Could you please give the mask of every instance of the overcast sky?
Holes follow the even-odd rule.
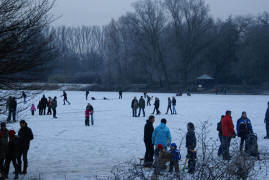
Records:
[[[53,24],[56,25],[77,26],[80,25],[104,25],[109,23],[112,18],[116,19],[128,11],[132,11],[132,3],[137,0],[56,0],[56,3],[53,12],[55,16],[62,16]],[[237,15],[256,15],[265,11],[269,11],[269,0],[205,0],[210,6],[210,13],[215,17],[222,18],[226,18],[230,15],[236,16]]]

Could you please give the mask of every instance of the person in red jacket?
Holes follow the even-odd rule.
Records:
[[[230,143],[232,138],[234,138],[236,136],[232,119],[231,115],[231,111],[226,111],[226,115],[222,118],[221,123],[222,136],[223,148],[223,159],[226,160],[230,160],[231,158],[229,151]]]

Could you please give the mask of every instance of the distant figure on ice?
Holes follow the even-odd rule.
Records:
[[[7,101],[7,102],[6,106],[8,111],[8,116],[7,121],[10,122],[11,120],[11,115],[13,119],[13,122],[16,122],[16,114],[17,106],[17,102],[15,97],[12,97],[10,96]]]
[[[26,104],[26,100],[27,96],[25,92],[23,90],[22,93],[22,97],[24,100],[24,104]]]
[[[152,142],[152,136],[154,129],[153,124],[155,121],[155,117],[151,115],[147,121],[144,127],[144,141],[146,149],[144,160],[144,167],[151,167],[153,162],[154,150],[154,146]]]
[[[195,147],[196,149],[196,143],[195,128],[193,123],[189,122],[187,125],[187,129],[188,131],[186,135],[186,143],[187,153],[188,165],[188,173],[194,173],[196,164],[196,161],[197,157]]]
[[[41,105],[41,99],[38,104],[37,108],[39,111],[39,115],[42,115],[42,110],[43,112]]]
[[[31,113],[33,117],[36,110],[36,108],[34,104],[32,104],[31,109]]]
[[[144,91],[144,98],[147,98],[147,93],[148,92]]]
[[[268,105],[267,109],[264,122],[266,124],[266,128],[267,134],[264,138],[265,139],[269,139],[269,102],[268,100],[267,107]]]
[[[94,109],[93,107],[89,102],[86,108],[86,112],[88,109],[89,115],[89,116],[91,119],[91,125],[93,126],[94,125],[94,121],[93,117]],[[88,124],[89,126],[89,123]]]
[[[91,97],[91,100],[96,100],[95,97]]]
[[[187,96],[191,96],[191,91],[188,87],[187,92]]]
[[[137,110],[139,105],[138,101],[136,97],[134,97],[131,103],[132,113],[133,111],[133,117],[137,117]]]
[[[237,133],[238,137],[242,138],[241,139],[240,146],[240,150],[242,153],[244,142],[245,144],[245,153],[248,149],[248,145],[247,140],[248,140],[251,133],[253,133],[252,124],[251,126],[251,121],[248,119],[247,114],[246,112],[242,112],[242,115],[240,119],[238,119],[236,129],[237,129]]]
[[[18,164],[18,169],[19,173],[26,174],[27,174],[28,163],[28,159],[27,156],[30,145],[30,141],[34,139],[32,131],[28,126],[27,123],[23,120],[21,120],[20,123],[20,127],[21,127],[18,133],[19,140],[18,141],[18,154],[17,158]],[[23,171],[21,172],[22,167],[22,163],[21,158],[23,157],[24,166],[23,167]]]
[[[152,114],[154,114],[155,112],[156,109],[156,114],[158,115],[162,113],[159,111],[160,103],[160,102],[159,98],[156,97],[155,100],[154,105],[154,109]]]
[[[62,97],[64,97],[63,102],[65,103],[63,104],[64,106],[66,101],[69,105],[71,104],[67,99],[67,95],[66,91],[63,91],[63,93]]]
[[[86,90],[86,100],[88,100],[89,90]]]
[[[90,116],[91,111],[90,113],[90,107],[89,109],[90,104],[88,104],[85,111],[85,126],[90,126],[89,120]]]
[[[147,96],[147,106],[151,106],[151,102],[150,104],[151,101],[151,98],[148,94]]]
[[[55,96],[51,103],[51,107],[53,112],[53,118],[57,118],[56,114],[57,102],[57,97]]]
[[[47,107],[48,107],[47,115],[51,115],[52,114],[51,107],[52,98],[50,97],[48,97]]]
[[[223,146],[222,145],[223,151],[223,160],[230,160],[231,158],[229,151],[231,139],[236,137],[236,136],[232,119],[231,112],[232,111],[226,111],[226,115],[222,118],[221,123],[222,136],[222,140]]]
[[[161,123],[158,127],[156,127],[152,135],[152,140],[153,144],[157,146],[158,144],[162,144],[163,148],[167,149],[167,146],[170,146],[171,140],[171,136],[169,128],[166,126],[167,120],[162,118]]]
[[[164,114],[168,114],[169,109],[172,115],[172,102],[170,97],[168,97],[168,103],[167,112]]]
[[[179,93],[176,93],[176,96],[182,96],[182,92],[180,90]]]
[[[106,97],[102,98],[105,100],[110,100]]]
[[[176,109],[176,98],[174,97],[172,97],[172,105],[173,109],[172,110],[172,114],[177,114]]]
[[[14,172],[15,176],[14,179],[18,179],[19,169],[17,168],[19,168],[18,164],[16,160],[18,151],[18,137],[16,136],[16,132],[13,130],[8,131],[9,139],[8,145],[6,158],[3,172],[3,176],[4,178],[8,178],[8,177],[10,166],[11,161],[15,170]]]
[[[121,90],[119,90],[119,99],[123,99],[122,98],[123,91]]]
[[[138,117],[140,117],[141,109],[143,112],[143,117],[145,117],[145,101],[142,95],[139,100],[139,110]]]

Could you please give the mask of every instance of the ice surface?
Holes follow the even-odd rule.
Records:
[[[57,119],[53,119],[52,116],[39,116],[37,112],[35,116],[31,116],[30,110],[22,114],[34,134],[34,139],[31,143],[29,154],[29,174],[40,174],[47,179],[55,180],[56,179],[91,179],[95,175],[102,176],[109,175],[111,168],[121,162],[129,160],[134,158],[137,159],[144,156],[145,148],[143,141],[144,126],[146,118],[143,117],[137,118],[131,117],[131,99],[135,96],[140,97],[143,93],[123,93],[123,100],[118,100],[118,92],[90,92],[89,97],[96,97],[96,101],[86,101],[85,96],[85,92],[71,91],[66,92],[71,105],[63,105],[62,96],[62,92],[58,91],[48,91],[43,94],[53,97],[58,96]],[[227,95],[197,95],[177,97],[177,115],[165,115],[167,104],[167,98],[175,94],[157,93],[150,93],[149,96],[159,97],[161,102],[160,110],[163,114],[156,116],[155,128],[160,122],[161,118],[165,118],[168,120],[167,125],[170,128],[173,142],[179,144],[181,139],[179,129],[186,131],[186,126],[187,122],[192,121],[197,125],[202,121],[208,120],[212,125],[210,135],[217,139],[216,125],[219,120],[221,115],[227,110],[232,110],[232,114],[234,125],[240,116],[242,111],[246,111],[249,117],[252,121],[254,131],[258,134],[259,149],[269,148],[269,140],[264,140],[265,132],[264,117],[269,96]],[[84,127],[84,112],[87,102],[89,102],[94,106],[95,112],[94,116],[95,124],[93,127]],[[146,117],[153,111],[153,106],[146,107]],[[8,124],[8,128],[12,128],[18,131],[19,124]],[[182,156],[186,156],[186,150],[184,146],[181,149]],[[38,100],[29,101],[37,106]],[[104,96],[111,100],[102,100]]]

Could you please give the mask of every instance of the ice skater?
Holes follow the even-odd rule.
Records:
[[[63,102],[65,103],[63,104],[64,106],[66,101],[69,105],[71,104],[67,99],[67,95],[66,91],[63,91],[63,95],[60,97],[64,97]]]

